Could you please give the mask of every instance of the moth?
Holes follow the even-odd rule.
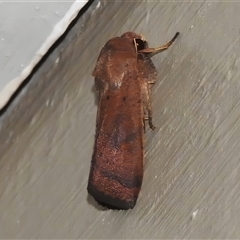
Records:
[[[145,124],[147,120],[151,130],[155,128],[152,121],[152,111],[151,96],[152,86],[155,82],[157,77],[157,71],[151,59],[152,56],[169,48],[178,36],[179,32],[166,44],[160,47],[154,48],[149,48],[147,40],[142,35],[132,32],[126,32],[120,37],[116,37],[109,40],[101,50],[93,74],[95,78],[95,84],[98,96],[98,104],[94,150],[92,157],[87,189],[89,193],[98,203],[111,209],[121,209],[125,210],[134,208],[141,188],[143,177],[144,140]]]

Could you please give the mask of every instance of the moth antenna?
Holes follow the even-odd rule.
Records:
[[[172,45],[180,33],[178,31],[171,40],[166,44],[162,46],[154,48],[147,48],[139,51],[140,53],[144,53],[151,54],[153,55],[166,50]]]

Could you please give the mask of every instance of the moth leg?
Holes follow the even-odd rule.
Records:
[[[153,80],[149,81],[148,80],[148,84],[154,84],[156,82]]]
[[[143,97],[142,95],[143,101],[144,107],[143,105],[144,113],[144,123],[147,119],[148,121],[149,126],[153,131],[155,128],[155,127],[152,122],[152,111],[151,94],[150,83],[146,82],[144,85],[143,92]],[[145,129],[145,124],[144,127]]]
[[[152,106],[151,102],[149,102],[148,107],[148,120],[149,126],[153,131],[156,127],[153,125],[152,120]]]
[[[146,122],[145,124],[146,118],[144,116],[143,121],[144,134],[145,132],[146,134]]]
[[[133,40],[136,54],[136,58],[138,54],[137,45],[138,45],[135,38]]]
[[[177,32],[173,38],[166,44],[162,46],[155,48],[147,48],[139,51],[139,53],[146,53],[153,54],[153,55],[166,50],[172,45],[178,36],[179,34],[179,32]]]

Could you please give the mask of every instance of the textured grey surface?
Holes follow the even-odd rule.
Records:
[[[239,73],[240,65],[239,49],[240,39],[239,19],[240,5],[236,3],[212,3],[208,2],[182,3],[101,2],[100,8],[91,8],[92,16],[82,25],[81,19],[54,53],[45,63],[34,76],[28,87],[1,118],[0,146],[0,238],[42,238],[49,239],[66,238],[101,238],[105,239],[162,238],[222,238],[239,238],[240,234],[240,153],[240,123],[239,119],[240,89]],[[153,93],[154,123],[158,128],[154,131],[149,130],[146,135],[145,177],[139,200],[133,211],[102,211],[87,194],[86,187],[94,139],[96,107],[93,84],[92,72],[100,49],[108,39],[130,30],[140,32],[148,38],[151,46],[158,46],[168,42],[177,30],[181,32],[181,36],[171,48],[153,59],[159,72]]]

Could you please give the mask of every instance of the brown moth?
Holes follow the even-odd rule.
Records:
[[[93,74],[95,78],[95,85],[98,93],[99,101],[97,115],[95,142],[90,171],[87,190],[94,197],[96,201],[103,205],[113,209],[132,209],[135,205],[141,188],[143,177],[144,138],[145,124],[146,119],[151,129],[155,128],[152,122],[151,88],[155,81],[157,76],[157,71],[150,57],[155,54],[166,50],[175,40],[179,34],[178,31],[172,40],[165,45],[157,48],[148,48],[148,43],[142,35],[132,32],[127,32],[120,37],[116,37],[109,40],[102,49],[98,58]]]

